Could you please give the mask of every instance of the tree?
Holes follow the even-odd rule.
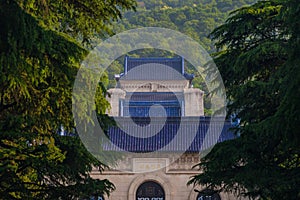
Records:
[[[300,4],[295,0],[269,0],[258,2],[254,5],[236,10],[226,22],[211,33],[212,38],[218,40],[216,44],[219,50],[215,57],[215,61],[222,75],[227,90],[229,115],[236,114],[241,120],[239,131],[241,136],[236,139],[216,145],[210,153],[197,165],[204,173],[194,176],[188,184],[204,184],[211,188],[229,191],[235,191],[242,195],[264,199],[300,199],[299,189],[300,181],[300,161],[299,118],[300,106],[299,86],[300,76],[299,57],[300,39],[299,30]]]
[[[95,194],[109,193],[115,187],[107,180],[94,180],[90,178],[89,173],[93,166],[98,166],[101,171],[105,166],[87,152],[78,137],[67,137],[59,135],[61,127],[70,132],[74,132],[74,126],[71,109],[71,99],[72,87],[80,62],[88,52],[78,41],[87,42],[95,34],[106,34],[109,30],[108,25],[111,21],[120,19],[122,10],[134,8],[135,2],[131,0],[115,1],[85,1],[81,0],[75,1],[67,1],[57,0],[53,1],[29,0],[8,0],[0,2],[0,110],[0,199],[67,199],[86,198]]]

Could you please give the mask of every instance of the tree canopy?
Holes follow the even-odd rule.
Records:
[[[202,45],[210,53],[215,50],[211,41],[208,37],[209,33],[215,28],[224,22],[230,11],[255,2],[257,0],[205,0],[201,1],[197,0],[188,0],[184,1],[176,0],[166,0],[162,1],[152,0],[146,1],[142,0],[138,0],[138,6],[136,12],[129,11],[124,14],[124,19],[120,22],[116,28],[117,32],[128,29],[140,27],[163,27],[179,31],[191,37]]]
[[[195,176],[190,180],[189,184],[205,184],[209,187],[214,189],[235,191],[242,195],[264,199],[300,199],[299,187],[300,183],[300,144],[299,131],[300,93],[299,89],[300,73],[299,63],[300,37],[299,31],[300,7],[298,0],[269,0],[267,1],[260,1],[253,5],[234,11],[224,24],[215,29],[210,36],[217,41],[215,46],[219,49],[214,58],[223,78],[228,97],[228,106],[229,114],[233,114],[241,119],[240,127],[236,130],[242,135],[236,139],[216,145],[210,153],[196,166],[205,172]]]
[[[86,42],[96,34],[109,34],[110,30],[108,24],[119,19],[122,11],[135,8],[135,2],[131,0],[86,1],[82,0],[76,1],[67,1],[57,0],[53,1],[31,0],[8,0],[0,2],[0,135],[0,199],[68,199],[85,198],[95,194],[109,193],[115,187],[107,180],[91,180],[89,173],[93,166],[99,166],[100,170],[105,166],[92,156],[91,156],[77,137],[67,137],[57,134],[62,132],[61,128],[68,132],[74,132],[74,126],[71,109],[71,97],[73,83],[81,61],[87,53],[81,42]]]

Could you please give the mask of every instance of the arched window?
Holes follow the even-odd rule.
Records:
[[[197,199],[195,200],[221,200],[220,196],[216,191],[208,189],[207,189],[205,190],[204,190],[198,193],[200,194],[197,195]]]
[[[90,197],[90,200],[105,200],[103,196],[101,195],[98,195]]]
[[[161,185],[153,181],[149,181],[142,183],[138,188],[136,194],[136,200],[165,200],[165,194],[164,190],[161,186]]]

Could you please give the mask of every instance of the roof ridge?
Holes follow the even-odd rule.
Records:
[[[180,61],[184,58],[180,56],[168,58],[169,57],[133,57],[127,56],[127,59],[134,60],[140,60],[138,61],[143,60],[169,60]]]

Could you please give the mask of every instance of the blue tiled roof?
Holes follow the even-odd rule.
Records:
[[[191,152],[198,152],[213,145],[217,142],[228,140],[235,138],[233,132],[229,130],[231,126],[230,122],[226,121],[223,126],[223,121],[216,121],[212,122],[210,117],[199,117],[169,117],[163,125],[160,118],[151,118],[151,125],[150,123],[150,118],[132,118],[136,123],[143,127],[143,131],[135,125],[125,122],[130,118],[115,118],[118,122],[122,122],[122,129],[118,127],[111,127],[108,131],[109,140],[115,145],[108,144],[104,145],[104,150],[117,151],[142,152],[164,151],[169,152],[180,152],[184,151]],[[180,139],[175,139],[180,130],[183,135]],[[159,130],[156,135],[152,132],[157,130]],[[208,135],[208,130],[210,126],[210,135]]]
[[[146,64],[159,64],[171,67],[172,68],[179,72],[180,74],[184,74],[183,58],[181,57],[168,58],[158,57],[154,58],[156,57],[150,58],[152,57],[146,58],[135,58],[127,56],[125,58],[125,74],[132,69],[138,66]]]
[[[127,93],[125,98],[122,102],[121,110],[123,108],[123,116],[140,117],[149,117],[150,113],[150,107],[154,109],[157,108],[155,112],[152,109],[151,115],[156,117],[160,116],[164,116],[165,114],[170,117],[176,117],[181,116],[181,103],[183,100],[183,94],[179,93],[175,94],[171,92],[136,92],[134,93]],[[164,110],[160,109],[155,105],[163,106]]]
[[[137,92],[131,93],[133,92],[127,92],[125,98],[131,101],[164,101],[173,100],[177,101],[179,100],[183,100],[183,94],[182,92],[178,93],[170,92]]]
[[[181,113],[181,108],[179,103],[177,102],[132,102],[128,103],[124,102],[123,109],[123,116],[140,117],[150,117],[148,116],[157,117],[161,116],[176,117],[180,117],[182,112]]]
[[[126,56],[124,63],[124,74],[121,75],[121,80],[187,80],[186,75],[184,72],[184,60],[182,57],[166,58],[135,58]]]

